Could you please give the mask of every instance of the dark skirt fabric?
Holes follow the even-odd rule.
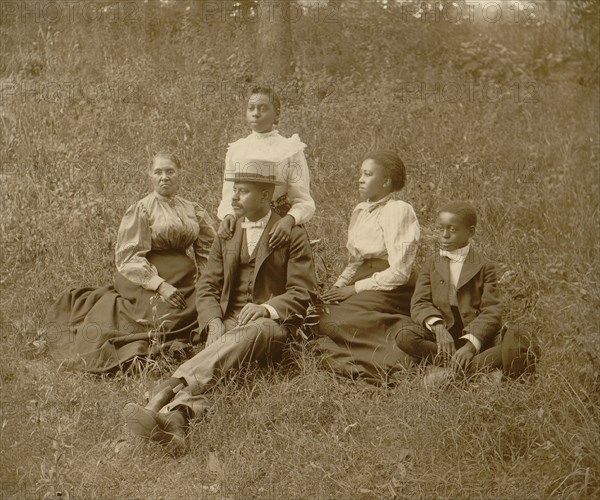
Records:
[[[410,313],[410,302],[414,287],[411,283],[389,291],[364,291],[351,296],[344,303],[325,305],[319,321],[319,337],[315,342],[316,351],[321,355],[324,366],[343,376],[363,379],[372,383],[387,384],[393,374],[410,366],[413,359],[397,347],[395,337],[398,330],[397,323],[408,320]],[[382,267],[371,261],[363,265],[354,281],[366,277]],[[370,273],[365,273],[365,269],[370,269]]]
[[[157,293],[138,286],[116,272],[115,286],[107,285],[98,289],[84,288],[68,290],[56,301],[47,314],[46,332],[50,352],[55,359],[63,364],[65,368],[98,373],[120,368],[137,356],[143,357],[173,346],[174,341],[179,341],[178,346],[191,345],[197,326],[197,315],[195,307],[195,264],[182,250],[151,251],[145,256],[157,268],[159,275],[176,288],[185,296],[187,307],[183,310],[173,308],[162,300],[150,300]]]

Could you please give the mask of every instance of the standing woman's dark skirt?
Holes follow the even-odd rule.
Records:
[[[177,340],[187,344],[192,344],[193,331],[197,326],[197,315],[195,307],[195,283],[196,265],[182,250],[150,251],[145,257],[158,269],[158,274],[182,293],[187,301],[185,311],[173,308],[159,298],[153,304],[150,300],[156,293],[133,283],[117,272],[114,286],[108,285],[97,289],[87,288],[72,289],[66,292],[57,300],[48,313],[46,328],[50,353],[67,368],[91,372],[104,372],[116,368],[122,368],[135,357],[152,355],[155,350],[168,348]]]
[[[340,375],[355,378],[360,378],[373,383],[386,384],[392,374],[409,367],[412,358],[397,347],[395,338],[398,328],[393,326],[410,316],[410,302],[414,288],[413,282],[390,291],[364,291],[353,295],[340,304],[325,305],[319,321],[319,337],[316,342],[316,351],[321,354],[323,365]],[[350,284],[369,277],[375,272],[383,270],[390,266],[386,260],[372,259],[363,263]]]

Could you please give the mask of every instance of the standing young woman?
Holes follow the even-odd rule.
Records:
[[[319,324],[320,337],[317,341],[317,350],[322,354],[325,365],[340,375],[363,378],[373,382],[383,382],[394,371],[408,365],[408,356],[396,346],[394,329],[390,328],[397,320],[410,315],[410,302],[413,290],[411,274],[420,234],[417,218],[411,205],[393,196],[404,187],[406,180],[405,167],[396,152],[383,150],[368,153],[364,158],[361,166],[358,191],[363,201],[355,207],[349,225],[347,247],[350,261],[331,289],[321,297],[326,305]]]
[[[271,231],[269,245],[274,248],[288,243],[292,226],[306,223],[314,214],[315,204],[310,194],[310,182],[309,171],[304,152],[305,146],[296,133],[289,138],[282,137],[275,128],[279,121],[280,109],[280,99],[270,87],[254,87],[251,92],[246,109],[246,119],[252,131],[250,135],[231,144],[226,156],[225,177],[236,170],[251,171],[256,168],[257,164],[266,161],[272,162],[272,174],[283,183],[276,187],[271,206],[282,218]],[[233,182],[224,180],[221,201],[217,214],[221,221],[218,231],[219,237],[230,239],[235,228],[236,216],[232,206]]]

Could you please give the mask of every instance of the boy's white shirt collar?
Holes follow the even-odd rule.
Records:
[[[452,262],[457,262],[464,263],[469,252],[470,244],[467,244],[466,246],[453,250],[448,251],[440,248],[440,255],[444,257],[448,257]],[[462,264],[461,267],[462,269]]]
[[[470,248],[470,243],[465,246],[455,250],[449,251],[444,250],[440,248],[440,256],[449,258],[450,278],[452,283],[455,288],[457,287],[460,276],[462,269]]]

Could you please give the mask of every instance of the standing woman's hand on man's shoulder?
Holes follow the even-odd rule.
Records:
[[[235,230],[235,226],[236,220],[235,216],[229,214],[225,216],[221,222],[217,231],[218,236],[224,239],[229,239],[232,237]]]
[[[289,243],[291,236],[291,230],[295,224],[295,220],[292,215],[287,215],[275,223],[269,234],[270,237],[269,242],[269,246],[274,249]]]

